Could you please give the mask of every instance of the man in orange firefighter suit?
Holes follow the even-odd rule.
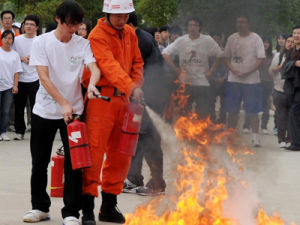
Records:
[[[94,206],[94,196],[98,196],[98,191],[97,187],[101,184],[102,203],[99,214],[99,220],[108,222],[125,223],[125,218],[116,206],[117,202],[117,196],[122,192],[124,180],[126,179],[130,167],[131,157],[121,154],[118,149],[119,142],[126,104],[131,100],[140,102],[143,101],[143,92],[141,88],[143,81],[143,62],[138,45],[138,41],[134,30],[126,24],[129,17],[129,13],[133,12],[134,8],[132,0],[105,0],[103,6],[104,18],[100,18],[96,26],[90,33],[89,38],[92,51],[102,74],[100,80],[95,77],[90,77],[88,71],[83,72],[82,82],[84,86],[88,88],[88,93],[89,101],[87,105],[86,120],[90,148],[92,161],[92,167],[85,170],[83,174],[83,192],[84,196],[83,205],[83,224],[94,225],[95,221],[93,212]],[[95,91],[96,86],[100,92],[96,93],[112,98],[110,102],[99,99],[94,99],[93,95]],[[102,180],[100,184],[100,174],[102,168]],[[102,166],[104,153],[106,157]]]

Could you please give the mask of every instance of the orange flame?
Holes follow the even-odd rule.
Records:
[[[167,195],[163,197],[156,197],[144,206],[138,206],[135,213],[126,215],[126,225],[239,225],[238,221],[232,218],[224,217],[223,203],[228,199],[228,194],[227,185],[237,181],[243,189],[248,189],[248,183],[242,178],[243,170],[243,158],[254,153],[244,144],[242,144],[234,130],[225,130],[223,125],[215,125],[208,119],[199,119],[195,113],[178,119],[174,127],[177,139],[181,141],[184,145],[182,152],[182,162],[178,162],[175,172],[176,177],[173,187],[176,189],[173,194]],[[283,225],[284,221],[276,214],[271,218],[260,208],[257,217],[257,225]],[[185,88],[185,84],[181,83],[179,90],[173,97],[177,102],[180,108],[184,107],[188,97],[184,95]],[[241,175],[239,179],[221,162],[226,156]]]

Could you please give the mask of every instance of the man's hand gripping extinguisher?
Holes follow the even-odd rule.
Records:
[[[86,124],[85,123],[80,121],[78,115],[74,115],[73,117],[73,121],[68,124],[67,128],[69,144],[70,152],[72,167],[73,170],[90,167],[92,166],[92,164],[89,147],[88,144],[88,140]]]
[[[140,129],[142,121],[142,118],[144,110],[144,106],[141,104],[137,102],[132,102],[126,106],[126,111],[124,117],[123,125],[121,130],[121,134],[119,147],[119,151],[123,154],[131,156],[135,156],[136,149],[139,136]]]

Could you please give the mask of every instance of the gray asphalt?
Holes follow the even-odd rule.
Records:
[[[253,186],[257,194],[258,200],[266,211],[269,213],[277,212],[288,224],[293,221],[300,225],[300,152],[288,152],[279,148],[276,137],[273,134],[265,135],[260,134],[262,147],[254,150],[254,155],[248,157],[245,163],[246,170],[251,172],[253,179]],[[31,161],[29,149],[29,139],[30,133],[26,133],[24,141],[18,141],[0,142],[0,225],[16,225],[23,224],[22,219],[24,213],[31,209],[30,198],[30,177]],[[134,212],[135,207],[151,199],[150,197],[145,197],[132,194],[121,194],[118,199],[119,203],[119,207],[123,213],[129,213]],[[55,225],[62,223],[60,212],[63,204],[61,198],[52,198],[52,202],[50,214],[51,220],[40,224]],[[168,183],[172,183],[172,178],[169,174],[174,161],[166,159],[164,164],[165,176]],[[163,146],[165,154],[169,150],[172,140],[166,134],[163,138]],[[61,144],[60,138],[56,138],[53,149],[53,154]],[[146,180],[149,178],[149,173],[148,168],[144,165],[144,172]],[[243,135],[245,142],[250,144],[249,135]],[[101,201],[97,198],[95,213],[100,206]],[[15,135],[10,132],[8,136],[12,137]],[[97,224],[110,224],[97,222]]]

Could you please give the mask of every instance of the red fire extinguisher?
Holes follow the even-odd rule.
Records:
[[[51,179],[50,196],[53,197],[63,197],[64,183],[64,175],[63,177],[64,171],[64,159],[63,150],[61,149],[59,149],[57,153],[57,155],[53,156],[51,162]]]
[[[119,149],[122,154],[133,156],[135,155],[138,139],[144,110],[144,106],[136,102],[132,102],[126,106],[126,111],[124,117],[123,125],[121,131],[121,135],[120,140]]]
[[[76,115],[71,123],[69,123],[67,127],[69,144],[71,158],[72,168],[74,170],[89,167],[93,166],[92,165],[92,164],[89,147],[88,144],[88,140],[86,124],[83,122],[79,121],[79,117]]]

